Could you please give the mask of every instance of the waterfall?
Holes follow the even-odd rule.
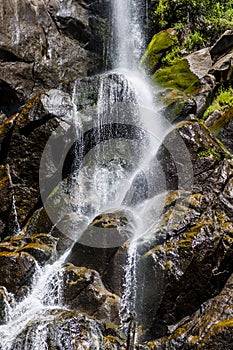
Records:
[[[112,27],[111,46],[113,70],[97,77],[98,87],[97,102],[90,108],[80,108],[80,81],[77,80],[74,86],[69,118],[73,123],[73,139],[78,140],[74,148],[75,157],[72,175],[69,179],[68,192],[66,179],[61,181],[57,188],[54,197],[45,192],[44,205],[49,217],[59,230],[70,237],[73,242],[78,241],[85,245],[109,248],[121,246],[115,236],[107,246],[101,241],[86,241],[83,233],[95,217],[101,213],[128,210],[134,221],[130,228],[130,237],[126,262],[123,268],[125,274],[122,289],[122,302],[120,314],[122,330],[127,334],[128,325],[125,321],[131,313],[136,311],[137,295],[137,240],[149,237],[150,230],[159,216],[163,196],[158,194],[154,186],[154,175],[158,169],[155,154],[170,126],[161,116],[159,112],[160,106],[155,104],[153,92],[142,69],[138,68],[140,58],[145,46],[145,39],[143,33],[143,26],[148,6],[146,0],[112,0]],[[58,261],[43,268],[38,267],[31,290],[22,301],[8,308],[8,324],[0,326],[0,350],[22,349],[27,350],[47,349],[46,341],[49,330],[48,324],[54,318],[45,311],[61,310],[65,308],[61,301],[62,283],[61,267],[69,253],[65,253]],[[79,346],[80,350],[88,348],[92,342],[91,349],[103,349],[98,342],[103,342],[99,328],[90,322],[91,333],[96,334],[90,342]],[[35,344],[21,343],[14,348],[17,337],[30,324]],[[68,226],[64,224],[64,218],[68,215],[73,218]],[[49,141],[43,154],[48,154],[51,147]],[[89,150],[85,148],[87,144],[93,145]],[[165,187],[165,180],[161,177]],[[36,324],[39,317],[40,323]]]
[[[127,334],[128,326],[125,320],[130,319],[130,315],[136,314],[137,292],[137,240],[142,238],[146,239],[150,239],[150,230],[156,222],[156,218],[159,218],[161,208],[161,204],[164,198],[163,194],[158,195],[153,192],[154,172],[156,173],[158,165],[155,156],[163,138],[170,128],[169,123],[162,119],[159,110],[159,103],[155,104],[154,97],[154,93],[143,70],[139,68],[139,61],[142,53],[145,48],[145,40],[143,28],[143,17],[147,15],[148,7],[147,1],[125,0],[114,0],[112,5],[113,19],[113,29],[114,37],[112,50],[115,56],[113,62],[114,70],[118,72],[123,73],[126,80],[131,83],[134,88],[138,109],[138,121],[149,137],[148,143],[141,155],[135,171],[131,175],[129,183],[132,185],[141,174],[145,174],[145,178],[150,192],[149,198],[145,198],[145,187],[139,188],[136,181],[136,189],[138,200],[132,202],[132,186],[128,188],[122,203],[129,207],[133,204],[133,214],[135,221],[135,232],[128,248],[128,253],[124,269],[124,280],[122,288],[121,309],[120,313],[122,330]],[[166,188],[165,179],[163,179],[164,183],[164,189]]]
[[[137,69],[139,61],[145,46],[145,40],[142,27],[143,25],[144,18],[146,15],[145,10],[147,7],[147,0],[124,0],[112,0],[113,33],[113,37],[112,42],[111,51],[114,52],[114,56],[112,60],[114,68],[125,67],[123,68]]]

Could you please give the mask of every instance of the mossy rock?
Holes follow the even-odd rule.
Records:
[[[212,123],[214,124],[211,124],[210,129],[213,134],[217,136],[217,135],[221,134],[221,132],[229,123],[233,118],[233,107],[230,107],[228,110],[223,113],[224,114],[219,115],[219,118]]]
[[[119,321],[120,300],[118,296],[110,292],[105,288],[98,272],[84,267],[78,267],[69,263],[63,268],[63,274],[64,278],[63,283],[63,303],[71,309],[78,310],[92,316],[94,315],[99,320],[103,320],[107,322],[112,322],[115,324],[119,324],[120,320]]]
[[[198,91],[198,87],[200,83],[199,78],[191,71],[190,66],[188,60],[184,59],[178,59],[173,65],[168,67],[162,68],[155,72],[151,80],[156,84],[160,84],[163,88],[170,88],[184,93],[184,95],[188,95],[192,96]]]
[[[228,216],[223,210],[217,209],[215,199],[199,193],[190,193],[183,191],[172,191],[165,202],[165,211],[157,228],[158,231],[153,233],[154,238],[163,233],[164,243],[151,240],[144,251],[140,246],[140,255],[138,259],[138,274],[137,279],[144,281],[143,286],[138,286],[137,293],[140,303],[137,312],[142,328],[142,341],[152,338],[160,337],[168,331],[167,325],[172,325],[182,318],[195,311],[201,303],[215,295],[221,288],[230,274],[231,268],[233,233],[232,222]],[[211,207],[215,207],[214,216]]]
[[[191,71],[189,63],[187,59],[177,59],[173,65],[161,68],[154,73],[152,77],[152,84],[158,87],[157,92],[157,98],[163,103],[164,107],[164,114],[171,122],[185,120],[188,115],[196,113],[197,106],[194,100],[195,95],[200,91],[201,87],[201,83],[198,77]]]
[[[39,264],[44,265],[53,255],[55,258],[55,249],[53,249],[49,246],[45,244],[33,243],[28,243],[30,244],[26,244],[18,249],[17,252],[26,252],[28,253],[36,259]]]
[[[165,30],[158,33],[154,35],[151,41],[148,46],[146,51],[141,60],[141,66],[143,66],[146,70],[151,71],[155,71],[155,69],[159,67],[158,66],[162,58],[171,47],[175,45],[178,41],[178,38],[175,30],[171,28],[166,30]]]

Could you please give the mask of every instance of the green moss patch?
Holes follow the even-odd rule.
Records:
[[[141,64],[146,70],[151,71],[155,70],[163,56],[165,56],[166,52],[174,46],[178,41],[177,34],[176,36],[176,31],[173,29],[168,29],[154,35],[151,41],[148,46],[146,51],[141,60]]]
[[[198,77],[193,73],[191,72],[189,64],[186,59],[179,59],[171,66],[166,67],[161,69],[154,73],[152,80],[155,83],[159,84],[163,87],[168,88],[175,89],[184,93],[185,94],[193,95],[197,90],[197,89],[200,84]]]
[[[216,157],[217,159],[221,159],[221,154],[220,154],[213,149],[211,148],[208,149],[200,152],[196,155],[200,158],[212,156]]]

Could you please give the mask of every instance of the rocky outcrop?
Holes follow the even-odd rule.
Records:
[[[226,55],[225,55],[216,62],[212,67],[210,71],[211,74],[213,74],[218,82],[226,82],[231,81],[233,74],[233,52],[230,53]]]
[[[143,318],[142,325],[146,326],[144,336],[152,338],[160,336],[168,332],[169,327],[185,316],[189,315],[193,312],[205,301],[218,293],[232,272],[231,266],[232,254],[231,244],[232,228],[232,221],[222,209],[216,209],[213,215],[211,201],[207,201],[204,196],[192,195],[178,199],[177,204],[167,209],[162,220],[162,228],[165,235],[164,244],[156,245],[141,256],[138,264],[139,280],[145,280],[144,286],[139,288],[140,301],[137,314]],[[196,201],[197,207],[189,204]]]
[[[107,40],[108,26],[107,15],[104,3],[84,1],[80,2],[72,1],[43,1],[39,0],[33,2],[23,1],[19,6],[17,1],[8,2],[2,2],[0,7],[1,23],[0,48],[0,67],[2,96],[7,96],[1,100],[0,110],[8,116],[18,108],[31,95],[42,89],[56,86],[62,81],[95,73],[102,69],[105,61],[103,53]],[[15,102],[13,108],[11,102]]]
[[[225,159],[224,149],[220,146],[205,127],[198,123],[185,122],[179,125],[166,137],[173,146],[177,144],[175,156],[182,153],[178,142],[181,137],[188,149],[190,158],[181,157],[174,162],[179,165],[179,169],[170,165],[175,158],[168,158],[169,150],[162,146],[159,153],[162,164],[167,164],[164,169],[170,188],[179,189],[179,191],[171,192],[164,206],[164,214],[160,220],[161,229],[154,233],[153,237],[163,236],[163,244],[153,243],[153,239],[148,243],[139,247],[140,256],[138,260],[138,280],[144,280],[143,286],[139,285],[138,290],[138,297],[140,301],[138,309],[138,316],[145,328],[143,332],[145,337],[158,337],[168,332],[169,327],[183,317],[189,315],[194,311],[206,300],[219,292],[232,272],[231,266],[232,254],[231,243],[233,210],[230,195],[232,188],[231,178],[233,173],[232,161]],[[186,176],[183,183],[188,187],[182,187],[182,174],[192,176],[192,181]],[[186,168],[188,161],[191,161],[192,175]],[[152,315],[154,311],[154,322]]]
[[[232,40],[233,36],[233,31],[231,30],[227,30],[227,31],[223,33],[223,34],[216,42],[211,48],[210,53],[213,59],[215,60],[219,58],[221,56],[226,54],[230,50],[233,48]]]
[[[83,313],[85,313],[99,320],[103,320],[109,322],[119,325],[120,321],[119,317],[120,305],[120,299],[118,296],[111,293],[105,288],[98,272],[88,269],[85,267],[78,267],[68,263],[64,270],[63,295],[63,301],[66,306],[73,310],[78,310]]]
[[[220,162],[227,154],[227,152],[213,136],[203,123],[195,122],[180,122],[171,133],[166,136],[158,152],[157,157],[162,167],[163,171],[166,175],[167,189],[183,189],[190,190],[194,187],[196,192],[208,192],[216,181],[210,182],[211,174],[217,169]]]
[[[14,341],[12,348],[12,350],[23,349],[25,346],[30,347],[37,342],[48,345],[51,349],[55,347],[66,349],[70,349],[81,348],[79,349],[91,348],[96,350],[100,348],[111,350],[113,348],[121,350],[125,349],[125,339],[119,330],[112,324],[97,321],[79,312],[58,309],[45,312],[41,317],[32,321],[30,325],[22,332],[18,336]],[[37,331],[41,324],[43,327],[43,333]]]
[[[37,202],[39,195],[38,181],[39,177],[39,169],[41,156],[51,131],[58,125],[58,120],[51,117],[53,116],[44,111],[43,106],[40,101],[41,93],[27,103],[20,114],[16,115],[10,126],[8,119],[2,126],[2,140],[1,164],[7,164],[12,184],[12,195],[14,195],[16,210],[18,213],[18,218],[20,226],[24,221],[28,214]],[[41,140],[39,144],[37,144],[37,140]],[[16,157],[18,161],[14,161]]]
[[[33,274],[35,271],[36,266],[35,264],[35,260],[32,256],[25,252],[19,252],[21,253],[13,252],[6,252],[0,252],[0,262],[1,260],[0,269],[0,285],[6,287],[9,292],[15,294],[16,297],[20,295],[21,291],[19,290],[25,286],[29,286],[32,281]]]

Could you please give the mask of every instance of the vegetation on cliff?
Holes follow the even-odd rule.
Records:
[[[233,28],[233,1],[221,0],[223,1],[209,0],[204,1],[202,0],[157,0],[154,12],[154,22],[155,30],[158,31],[168,28],[173,27],[177,29],[180,35],[180,41],[187,50],[190,51],[206,46],[211,46],[214,42],[225,30]]]

